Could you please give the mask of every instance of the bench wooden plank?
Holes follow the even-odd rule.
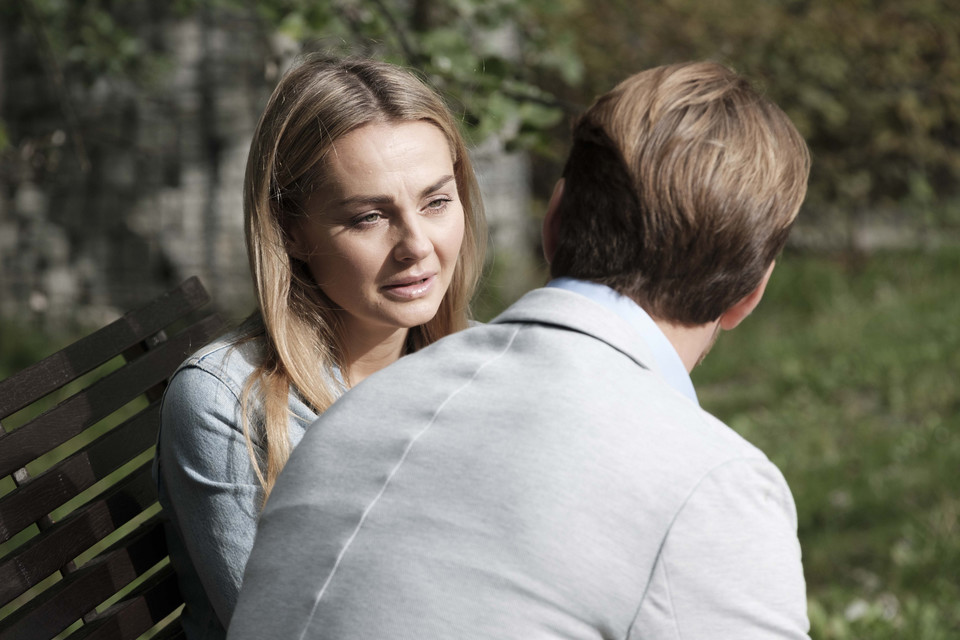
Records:
[[[152,640],[185,640],[186,636],[182,629],[181,623],[179,617],[165,627],[159,632],[153,636]]]
[[[187,356],[205,343],[222,323],[216,316],[206,318],[172,337],[161,345],[134,361],[98,380],[81,393],[73,396],[12,432],[0,435],[0,476],[8,475],[99,421],[167,378]]]
[[[162,514],[156,506],[156,490],[149,472],[153,461],[145,461],[121,477],[114,472],[152,447],[159,427],[159,399],[168,378],[187,355],[209,341],[224,326],[215,313],[195,313],[210,299],[197,279],[191,278],[179,287],[0,383],[0,421],[82,376],[86,387],[27,423],[11,430],[0,429],[0,477],[12,475],[18,486],[0,499],[0,543],[19,534],[29,538],[0,559],[0,608],[16,600],[17,607],[0,618],[0,640],[49,640],[82,621],[68,636],[75,640],[132,640],[163,621],[155,640],[183,640],[179,611],[183,603],[167,553]],[[92,427],[106,433],[46,469],[34,468],[35,460]],[[50,514],[94,486],[96,495],[58,521],[53,521]],[[118,425],[104,420],[139,397],[150,404]],[[104,376],[96,368],[120,356],[126,363]],[[119,538],[78,569],[75,560],[95,553],[107,538]],[[133,590],[101,613],[94,611],[134,583]],[[34,523],[40,530],[30,538],[21,532]],[[112,478],[105,490],[97,484],[106,477]]]
[[[0,500],[0,542],[5,541],[23,529],[42,518],[152,446],[155,442],[159,419],[159,402],[155,402],[137,414],[66,459],[39,475],[32,478]]]
[[[102,612],[87,619],[89,623],[70,636],[70,640],[121,640],[125,638],[135,638],[153,627],[179,607],[182,603],[172,567],[168,564],[149,578],[131,594]]]
[[[187,280],[177,288],[97,331],[11,377],[0,382],[0,420],[99,366],[130,347],[162,330],[175,321],[207,303],[209,296],[197,278],[193,277]]]
[[[46,640],[56,635],[93,610],[165,557],[166,551],[162,526],[158,519],[154,519],[123,540],[119,541],[107,552],[99,556],[40,594],[8,618],[0,622],[0,637],[4,640]]]
[[[140,466],[124,480],[106,491],[102,496],[77,510],[28,541],[0,563],[0,607],[12,600],[43,580],[156,502],[156,493],[150,472],[151,462]]]

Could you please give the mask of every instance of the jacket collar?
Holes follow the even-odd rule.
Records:
[[[634,328],[626,321],[601,305],[581,295],[560,288],[540,288],[529,292],[491,321],[491,324],[520,323],[531,323],[555,326],[589,335],[606,343],[643,367],[661,374],[658,366],[649,348]]]

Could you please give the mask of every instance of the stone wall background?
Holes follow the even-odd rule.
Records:
[[[292,60],[291,44],[269,37],[254,18],[207,9],[185,18],[158,4],[134,3],[150,15],[128,16],[129,24],[169,62],[157,81],[137,84],[113,78],[88,79],[64,76],[62,88],[54,81],[56,72],[35,33],[0,24],[0,114],[12,144],[0,159],[0,317],[52,329],[97,327],[193,275],[199,276],[226,317],[237,318],[251,311],[253,303],[242,233],[242,180],[251,133],[280,71]],[[505,154],[496,139],[473,151],[498,259],[508,264],[524,264],[538,234],[529,219],[529,163],[522,154]],[[502,297],[514,298],[530,285],[516,277],[503,285]]]

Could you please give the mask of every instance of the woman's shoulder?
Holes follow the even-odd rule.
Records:
[[[236,327],[228,331],[190,355],[177,369],[173,377],[195,377],[204,378],[208,376],[231,387],[242,388],[251,373],[253,373],[263,360],[266,350],[266,337],[258,315],[254,315]]]

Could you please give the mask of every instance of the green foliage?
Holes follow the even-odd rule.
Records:
[[[960,250],[951,247],[932,254],[881,254],[862,262],[839,261],[826,257],[787,255],[779,262],[762,305],[740,329],[721,337],[714,351],[694,374],[702,404],[764,450],[785,473],[797,502],[814,637],[829,639],[860,638],[953,638],[960,623],[960,535],[960,500],[955,491],[960,455],[960,345],[960,301],[955,293],[960,275]]]
[[[11,22],[31,32],[49,67],[56,69],[55,73],[91,84],[100,77],[121,77],[141,85],[159,79],[168,67],[166,58],[150,48],[142,33],[138,32],[139,20],[144,13],[143,5],[117,0],[88,0],[80,3],[67,0],[23,0],[16,4],[18,11],[13,11]]]
[[[576,82],[583,73],[573,31],[544,26],[540,16],[558,14],[567,2],[540,0],[518,3],[508,0],[334,0],[326,3],[309,0],[262,0],[254,4],[243,0],[177,0],[172,3],[156,3],[145,0],[22,0],[0,6],[0,24],[5,32],[35,47],[42,72],[53,88],[74,144],[83,142],[79,94],[105,78],[127,90],[151,92],[161,85],[171,68],[172,58],[161,32],[174,19],[198,19],[211,24],[258,24],[265,44],[281,36],[303,49],[322,49],[334,53],[373,56],[417,69],[445,95],[460,116],[467,137],[477,144],[494,135],[510,149],[546,150],[551,146],[549,128],[562,119],[565,107],[542,87],[546,78],[557,78],[558,83]],[[76,150],[84,167],[88,163],[83,147]]]
[[[859,0],[851,3],[828,0],[745,1],[741,0],[673,0],[644,4],[642,11],[621,0],[601,0],[560,19],[562,24],[579,26],[578,47],[587,69],[586,95],[603,92],[628,73],[655,65],[692,59],[715,59],[726,63],[758,82],[788,113],[809,142],[815,158],[807,207],[813,211],[835,209],[852,212],[888,205],[929,206],[935,199],[958,195],[960,173],[960,15],[954,1],[932,0],[904,3],[897,0]]]
[[[214,20],[229,14],[259,19],[265,38],[280,33],[303,47],[372,55],[417,68],[450,99],[476,142],[495,134],[510,147],[533,149],[558,158],[563,152],[566,132],[556,125],[630,72],[668,62],[704,58],[724,61],[754,80],[787,111],[807,139],[815,155],[807,208],[813,213],[855,215],[880,207],[929,212],[916,225],[942,225],[957,214],[937,204],[960,195],[960,14],[949,0],[861,0],[837,3],[832,0],[711,0],[663,0],[638,6],[624,0],[526,0],[334,0],[326,3],[309,0],[178,0],[162,10],[152,3],[115,0],[23,0],[0,7],[3,22],[33,32],[39,45],[73,82],[113,75],[141,84],[157,80],[169,67],[167,57],[152,46],[150,30],[143,28],[143,15],[193,16],[200,12]]]
[[[416,68],[453,102],[475,143],[495,134],[511,146],[529,148],[542,146],[545,132],[563,117],[563,106],[540,85],[545,74],[573,83],[581,77],[582,69],[572,33],[551,34],[540,24],[541,13],[555,11],[555,3],[545,0],[528,2],[464,0],[437,1],[421,0],[405,4],[383,0],[341,0],[329,4],[288,0],[268,0],[257,4],[259,15],[269,28],[274,28],[304,46],[348,53],[371,55]]]

